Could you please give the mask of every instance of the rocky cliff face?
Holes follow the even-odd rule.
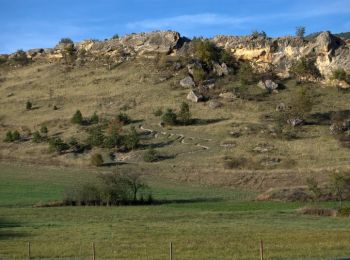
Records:
[[[217,36],[209,40],[218,46],[224,48],[230,52],[236,59],[249,61],[255,64],[260,70],[264,70],[273,68],[281,77],[287,77],[289,74],[289,69],[295,61],[305,56],[313,59],[322,76],[326,79],[329,79],[333,70],[341,68],[350,74],[350,44],[328,32],[323,32],[314,39],[309,41],[293,37],[273,38],[246,36],[247,37],[229,36]],[[83,53],[95,57],[106,57],[121,61],[127,57],[134,57],[140,55],[164,54],[181,55],[191,55],[191,43],[188,39],[181,37],[179,33],[171,31],[154,32],[128,35],[124,37],[102,41],[97,41],[89,40],[81,42],[75,44],[75,50],[77,54]],[[31,59],[36,60],[44,57],[51,61],[63,59],[66,46],[61,44],[52,49],[36,49],[27,51],[27,56]],[[11,59],[13,55],[2,55],[0,59]]]

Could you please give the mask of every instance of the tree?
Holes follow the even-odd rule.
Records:
[[[75,124],[82,125],[84,121],[82,114],[80,110],[77,110],[73,116],[71,120],[72,123]]]
[[[26,52],[25,52],[21,49],[19,50],[17,50],[14,56],[13,60],[21,65],[25,65],[29,63],[29,58],[27,56]]]
[[[322,194],[321,190],[318,183],[316,179],[312,177],[308,178],[306,179],[308,180],[306,180],[309,191],[312,193],[313,198],[315,201],[319,199]]]
[[[296,35],[297,37],[304,38],[305,32],[306,30],[304,26],[300,26],[296,27]]]
[[[61,138],[57,137],[49,140],[49,147],[50,151],[56,151],[57,153],[61,153],[69,149],[69,145],[62,140]]]
[[[318,69],[315,65],[314,60],[310,59],[305,58],[307,57],[302,57],[302,58],[293,63],[290,69],[291,74],[298,78],[298,80],[303,81],[301,80],[306,80],[311,77],[317,78],[320,77],[320,73]]]
[[[73,40],[72,40],[69,38],[61,38],[59,42],[59,44],[74,44]]]
[[[97,126],[89,130],[89,136],[86,142],[92,146],[99,146],[103,145],[105,138],[104,133],[103,135],[102,128],[99,126]]]
[[[102,155],[98,153],[96,153],[92,155],[90,159],[92,165],[98,167],[102,166],[104,162]]]
[[[346,194],[348,194],[350,189],[350,178],[342,174],[337,173],[331,176],[331,187],[333,192],[340,204],[340,208],[342,208],[342,202],[344,199]]]
[[[178,118],[181,120],[182,124],[187,125],[191,123],[191,115],[190,111],[189,106],[186,102],[182,102],[181,106],[180,107],[180,111],[178,115]]]
[[[119,39],[119,35],[118,34],[114,34],[112,37],[112,39]]]
[[[126,181],[124,182],[128,185],[132,192],[133,196],[133,201],[137,201],[137,194],[142,190],[148,187],[142,182],[139,174],[135,174],[135,173],[133,174],[123,175],[122,178]]]
[[[176,113],[174,113],[172,109],[168,108],[162,116],[161,119],[163,124],[164,123],[166,125],[175,125],[177,122],[177,117]]]
[[[140,141],[139,138],[138,134],[135,128],[136,127],[132,127],[129,132],[124,138],[124,143],[127,149],[133,150],[134,149],[138,147]]]
[[[119,122],[120,122],[124,125],[126,125],[130,123],[131,121],[128,115],[124,113],[119,113],[117,116],[117,120],[119,120]]]
[[[90,121],[91,124],[98,124],[99,120],[99,118],[96,112],[93,112],[95,113],[91,116]]]
[[[26,110],[31,110],[32,108],[32,103],[29,101],[27,101],[26,104]]]

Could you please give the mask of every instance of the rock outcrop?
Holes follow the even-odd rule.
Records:
[[[288,77],[290,68],[295,61],[305,57],[311,58],[314,62],[321,75],[325,80],[330,79],[333,71],[337,69],[343,69],[350,75],[350,47],[349,42],[344,41],[328,32],[323,32],[313,39],[308,41],[298,37],[292,37],[270,38],[262,36],[217,36],[209,40],[214,44],[225,49],[230,53],[238,60],[245,60],[251,62],[259,70],[264,71],[273,69],[280,77]],[[122,61],[126,60],[130,57],[141,55],[149,57],[154,57],[158,54],[182,55],[187,57],[193,55],[193,47],[190,40],[173,31],[158,31],[152,32],[126,35],[120,38],[101,41],[95,40],[87,40],[74,44],[74,50],[78,56],[82,54],[92,57],[91,61],[101,58],[111,58],[115,61]],[[51,49],[35,49],[27,51],[27,57],[33,60],[40,58],[46,58],[50,60],[59,60],[63,58],[63,53],[65,46],[59,45]],[[218,75],[225,75],[229,72],[226,64],[215,64],[215,70]],[[198,65],[188,67],[189,75]],[[8,55],[10,60],[13,55]]]

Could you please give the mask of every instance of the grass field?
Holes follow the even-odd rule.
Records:
[[[166,204],[154,206],[33,208],[35,202],[60,199],[65,188],[77,181],[92,180],[96,174],[94,171],[16,166],[2,163],[0,173],[0,259],[22,259],[26,257],[27,250],[26,245],[27,241],[31,241],[33,259],[86,259],[91,256],[91,242],[95,241],[97,259],[167,259],[168,251],[168,244],[171,240],[174,245],[175,259],[259,259],[258,243],[261,238],[265,242],[266,259],[331,259],[350,255],[350,221],[346,218],[315,217],[299,215],[295,210],[305,205],[298,203],[262,202],[253,201],[256,192],[225,188],[202,186],[159,179],[145,178],[153,190],[155,198],[169,200]],[[336,206],[331,201],[326,206]]]

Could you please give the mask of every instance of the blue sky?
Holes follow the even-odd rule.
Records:
[[[232,0],[142,0],[43,0],[0,0],[0,53],[9,53],[21,49],[26,49],[42,47],[52,47],[63,37],[69,37],[76,41],[92,38],[97,39],[103,39],[108,38],[117,33],[121,35],[135,32],[172,29],[178,31],[183,35],[188,37],[197,36],[212,36],[218,34],[240,35],[249,34],[254,30],[263,30],[270,36],[290,35],[294,33],[296,26],[302,25],[306,27],[308,33],[317,31],[330,30],[334,32],[350,31],[350,0],[248,0],[244,1]]]

